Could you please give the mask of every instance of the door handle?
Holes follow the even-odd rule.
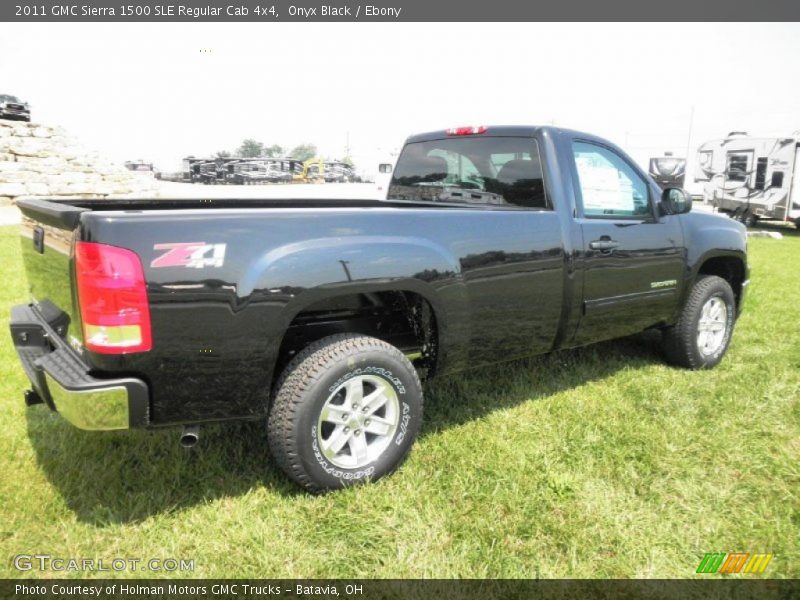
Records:
[[[601,239],[590,242],[589,247],[594,250],[606,251],[610,251],[619,246],[620,243],[611,239],[607,237],[603,237]]]

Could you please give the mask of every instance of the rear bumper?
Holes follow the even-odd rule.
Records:
[[[148,422],[148,387],[142,380],[130,377],[110,379],[100,379],[89,374],[88,367],[55,331],[51,325],[54,320],[63,318],[63,313],[48,321],[44,314],[31,305],[17,305],[12,308],[10,324],[11,335],[17,353],[34,390],[45,403],[76,427],[88,430],[114,430],[146,426]]]

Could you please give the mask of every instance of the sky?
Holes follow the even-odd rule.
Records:
[[[800,24],[745,24],[353,23],[86,23],[54,24],[0,23],[0,93],[15,94],[30,102],[35,120],[64,127],[83,143],[117,161],[145,159],[163,170],[179,170],[181,157],[235,149],[245,137],[289,147],[306,142],[315,143],[324,157],[342,158],[349,143],[351,155],[362,168],[385,160],[410,134],[461,125],[502,124],[552,124],[591,132],[619,144],[644,166],[649,158],[670,150],[677,156],[693,155],[700,143],[738,129],[765,136],[790,134],[800,128]]]

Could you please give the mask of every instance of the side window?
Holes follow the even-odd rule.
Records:
[[[610,216],[633,217],[648,216],[652,214],[649,203],[648,183],[621,157],[607,148],[586,142],[573,142],[573,153],[578,176],[584,213],[585,217],[605,217]]]
[[[750,153],[729,153],[727,156],[727,177],[728,181],[744,182],[747,180],[749,161],[750,163]]]

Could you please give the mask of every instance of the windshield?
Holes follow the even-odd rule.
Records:
[[[20,100],[16,97],[11,95],[6,95],[0,94],[0,102],[7,102],[18,103],[19,101]]]
[[[529,137],[486,137],[464,136],[407,144],[400,155],[387,195],[387,199],[502,205],[544,209],[549,208],[545,192],[539,153],[535,140]]]

